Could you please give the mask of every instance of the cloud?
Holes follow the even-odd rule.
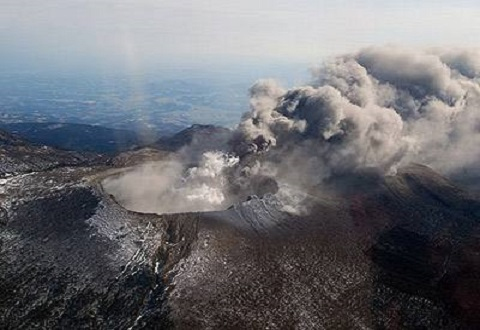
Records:
[[[232,202],[225,193],[227,183],[223,173],[224,169],[237,164],[239,158],[218,152],[206,152],[197,166],[187,168],[187,165],[175,159],[162,162],[148,163],[131,170],[120,176],[107,178],[103,183],[104,188],[113,195],[120,204],[130,210],[151,213],[167,213],[201,211],[208,211],[218,209],[223,209],[230,206]]]
[[[249,195],[275,194],[298,204],[299,196],[336,177],[349,176],[372,170],[383,175],[393,174],[398,167],[413,162],[429,165],[444,174],[454,177],[460,174],[479,175],[480,145],[480,66],[476,51],[453,49],[414,50],[395,47],[370,47],[354,53],[335,57],[314,70],[312,84],[285,90],[272,79],[260,80],[251,87],[250,111],[245,114],[233,135],[228,152],[206,153],[198,166],[175,173],[180,186],[173,195],[185,210],[206,210],[214,206],[225,207],[233,202],[243,200]],[[158,205],[169,205],[172,196],[170,190],[168,200],[158,198]],[[289,211],[295,210],[295,205],[289,205]],[[301,192],[292,197],[294,191]]]
[[[479,79],[479,62],[472,51],[451,50],[447,52],[431,51],[419,51],[394,47],[371,47],[352,54],[336,57],[314,71],[314,80],[310,86],[299,87],[283,92],[273,81],[265,80],[257,82],[252,89],[252,111],[244,117],[238,128],[245,144],[251,145],[248,150],[255,151],[264,150],[266,145],[280,151],[293,143],[296,149],[308,148],[307,157],[314,158],[321,168],[329,169],[323,175],[353,171],[360,168],[375,167],[387,173],[405,162],[415,161],[428,164],[447,174],[465,170],[475,171],[474,162],[480,159],[479,148],[473,146],[480,142]]]

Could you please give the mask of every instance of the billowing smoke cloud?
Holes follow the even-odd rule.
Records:
[[[225,192],[227,183],[224,173],[225,169],[238,164],[238,158],[219,152],[205,152],[197,167],[186,168],[181,161],[174,159],[162,162],[148,163],[132,170],[121,176],[107,178],[103,183],[104,188],[108,191],[113,193],[117,201],[128,209],[135,211],[151,213],[173,213],[177,212],[206,211],[225,208],[234,203]]]
[[[394,173],[399,166],[411,162],[427,164],[446,175],[455,176],[461,174],[478,175],[480,170],[476,164],[480,159],[480,51],[437,49],[418,51],[393,47],[366,48],[354,54],[343,55],[332,59],[313,71],[313,81],[309,85],[286,90],[272,80],[260,80],[251,87],[251,111],[245,114],[234,133],[230,144],[232,157],[215,153],[221,164],[212,172],[208,160],[193,169],[178,173],[185,184],[177,190],[195,206],[187,209],[205,209],[202,205],[212,206],[211,199],[222,201],[216,204],[223,206],[252,194],[271,193],[286,197],[294,190],[306,192],[332,178],[369,169],[385,174]],[[299,200],[294,197],[285,200]]]
[[[413,161],[425,163],[449,175],[457,171],[476,170],[476,163],[480,158],[480,111],[478,107],[480,100],[480,53],[469,51],[445,51],[435,50],[422,52],[390,47],[386,48],[368,48],[354,54],[337,57],[315,70],[313,83],[309,86],[284,91],[274,81],[266,80],[259,81],[251,88],[252,110],[239,125],[240,141],[244,141],[241,152],[250,153],[275,149],[288,159],[290,154],[282,151],[292,149],[293,154],[299,154],[298,163],[313,161],[318,168],[316,173],[308,172],[321,179],[334,174],[340,174],[368,167],[375,167],[386,173],[393,171],[401,164]]]

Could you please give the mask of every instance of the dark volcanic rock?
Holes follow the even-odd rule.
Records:
[[[480,201],[425,167],[414,164],[391,177],[368,179],[369,189],[338,190],[336,194],[318,192],[309,196],[313,201],[309,215],[295,215],[282,211],[280,202],[268,193],[264,198],[254,197],[227,210],[218,212],[162,215],[142,214],[126,211],[105,194],[97,182],[113,171],[101,172],[94,168],[58,168],[50,171],[10,177],[2,181],[0,238],[0,323],[4,329],[50,328],[55,329],[267,329],[393,329],[473,329],[479,326],[479,282],[480,260],[477,255],[480,244]]]
[[[154,260],[161,244],[168,242],[167,222],[160,222],[158,216],[138,215],[129,212],[106,200],[93,188],[78,182],[78,175],[67,175],[58,169],[43,176],[39,174],[8,179],[16,184],[7,184],[7,195],[1,202],[8,212],[8,220],[0,229],[0,323],[3,329],[28,329],[35,328],[70,329],[87,328],[125,328],[156,321],[150,328],[161,327],[168,322],[163,308],[165,284],[160,272],[155,266]],[[168,258],[169,250],[164,248],[163,257]],[[149,318],[140,322],[139,317],[144,314]]]
[[[475,291],[479,284],[473,275],[480,263],[473,253],[475,243],[466,244],[475,237],[480,218],[480,203],[424,166],[410,166],[397,175],[378,182],[374,189],[341,195],[334,199],[321,195],[310,216],[279,215],[256,205],[255,215],[241,207],[227,211],[202,215],[199,222],[197,239],[188,258],[183,261],[174,280],[175,287],[169,298],[172,319],[177,328],[230,328],[254,329],[275,328],[341,329],[374,328],[445,329],[474,328],[479,325],[476,318],[479,295]]]
[[[388,230],[380,233],[372,249],[372,257],[377,267],[380,283],[400,292],[425,298],[443,307],[451,317],[461,322],[463,328],[477,328],[480,324],[480,308],[478,290],[480,279],[475,280],[471,269],[480,269],[480,259],[471,248],[480,233],[480,201],[457,188],[440,176],[423,166],[415,166],[403,170],[401,174],[391,179],[390,185],[393,197],[389,203],[392,207],[388,211],[400,219]],[[398,310],[404,314],[404,319],[412,318],[407,312],[409,307],[402,303],[401,298],[392,297],[388,305],[396,305]],[[421,203],[422,207],[417,206]]]

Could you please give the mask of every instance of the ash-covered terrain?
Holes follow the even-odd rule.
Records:
[[[351,194],[311,196],[317,201],[308,216],[297,216],[282,211],[273,197],[254,197],[225,211],[163,215],[135,213],[122,208],[101,187],[98,180],[117,171],[104,167],[65,167],[43,172],[15,175],[2,180],[2,197],[0,285],[1,324],[7,329],[57,328],[186,329],[342,328],[392,328],[463,329],[478,326],[478,290],[480,201],[452,184],[425,166],[412,165],[385,179],[376,178],[367,191]]]
[[[2,167],[0,186],[0,323],[4,329],[464,329],[477,329],[480,325],[480,257],[480,198],[474,193],[476,181],[464,178],[478,178],[479,138],[480,64],[472,51],[415,51],[375,47],[333,59],[317,71],[311,85],[284,90],[269,80],[256,83],[251,90],[251,109],[233,132],[209,126],[196,126],[144,149],[127,151],[114,157],[69,152],[32,144],[2,132],[1,156],[13,165]]]

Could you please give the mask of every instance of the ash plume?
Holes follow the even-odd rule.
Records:
[[[478,107],[480,100],[480,52],[443,50],[417,51],[392,47],[363,49],[357,53],[333,58],[314,71],[314,80],[310,85],[283,91],[273,80],[261,80],[250,89],[252,111],[245,115],[238,128],[239,140],[243,142],[238,152],[243,153],[270,152],[279,153],[290,162],[313,163],[316,169],[306,173],[321,180],[331,175],[353,172],[359,169],[373,167],[384,173],[394,172],[398,166],[408,162],[417,162],[427,164],[448,175],[460,171],[476,171],[476,163],[480,158],[480,111]]]
[[[209,170],[209,161],[200,162],[194,169],[183,169],[177,173],[176,183],[168,183],[174,187],[183,185],[180,189],[182,196],[196,196],[186,209],[205,210],[215,205],[224,207],[229,203],[244,200],[248,195],[272,193],[285,202],[286,210],[298,209],[300,192],[304,193],[332,178],[346,176],[371,169],[380,175],[394,174],[398,167],[411,162],[426,164],[448,176],[480,175],[477,163],[480,159],[480,52],[476,50],[446,49],[414,50],[395,47],[370,47],[354,53],[332,58],[314,70],[312,82],[306,86],[284,89],[273,80],[259,80],[250,89],[250,111],[246,113],[232,135],[228,151],[218,152],[216,157],[236,160],[215,168],[213,172]],[[170,203],[169,199],[157,198],[156,205]],[[211,203],[212,198],[217,199],[217,203]]]
[[[233,203],[225,193],[227,181],[223,173],[226,168],[234,166],[238,163],[238,158],[219,152],[206,152],[197,166],[187,168],[185,164],[177,159],[171,159],[167,161],[147,163],[127,172],[121,176],[107,178],[103,183],[104,189],[113,194],[118,202],[129,210],[150,213],[170,213],[200,211],[207,211],[225,208]]]

